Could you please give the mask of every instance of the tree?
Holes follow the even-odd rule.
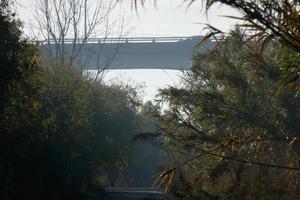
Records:
[[[79,199],[81,193],[93,184],[98,176],[105,173],[109,175],[109,180],[112,185],[118,176],[120,170],[126,166],[130,142],[133,136],[138,129],[137,100],[134,94],[124,86],[106,86],[87,77],[83,76],[81,72],[68,67],[56,66],[49,66],[42,69],[27,80],[27,84],[17,84],[9,92],[10,100],[1,115],[2,122],[1,141],[1,162],[0,166],[1,184],[3,184],[1,199],[17,199],[21,198],[32,199],[61,199],[66,198]]]
[[[0,26],[1,32],[0,39],[1,45],[2,43],[0,54],[0,91],[0,111],[4,108],[7,96],[6,94],[9,84],[15,81],[19,81],[23,79],[32,70],[34,70],[33,59],[35,53],[34,46],[27,44],[27,41],[21,37],[22,32],[20,31],[21,22],[14,17],[15,15],[10,9],[8,2],[4,1],[1,1],[0,8]]]
[[[1,58],[1,90],[0,131],[0,199],[8,200],[21,199],[79,199],[82,192],[91,185],[100,173],[109,172],[113,178],[126,165],[131,138],[138,128],[137,118],[138,100],[134,89],[124,85],[107,86],[100,82],[94,80],[79,71],[64,65],[47,65],[39,61],[38,52],[36,47],[26,42],[22,37],[19,21],[15,19],[9,9],[9,4],[1,4],[0,27],[3,32],[0,36],[2,43],[0,54]]]
[[[264,60],[259,59],[260,50],[252,47],[257,45],[252,42],[245,43],[245,35],[239,30],[235,30],[214,49],[204,55],[195,55],[192,70],[184,76],[185,85],[181,88],[171,87],[161,90],[162,101],[170,105],[164,114],[155,113],[161,123],[159,127],[163,136],[166,137],[166,144],[173,152],[176,148],[177,165],[164,173],[158,178],[158,182],[169,189],[176,170],[181,169],[186,177],[190,185],[189,193],[184,194],[186,199],[196,198],[217,199],[253,199],[254,193],[258,199],[274,198],[281,199],[294,199],[299,197],[298,184],[299,178],[299,135],[297,131],[299,127],[298,123],[299,97],[291,91],[278,96],[275,95],[280,82],[281,66],[284,62],[289,62],[289,57],[298,54],[289,48],[278,48],[282,46],[277,42],[270,43],[264,53]]]
[[[237,1],[231,0],[206,0],[206,9],[209,9],[213,5],[217,3],[224,4],[236,9],[242,13],[242,18],[233,17],[245,22],[242,26],[248,30],[249,37],[248,40],[251,39],[257,41],[263,40],[261,47],[262,51],[266,43],[274,39],[279,41],[283,45],[290,48],[299,53],[300,51],[300,28],[299,24],[300,16],[300,2],[297,0],[288,1],[284,0],[263,0],[255,1],[253,0],[249,1],[241,0]],[[300,70],[300,64],[299,63],[289,63],[289,65],[285,66],[285,71],[282,78],[282,83],[278,92],[282,92],[283,89],[290,88],[298,90],[299,86],[300,78],[299,74]],[[295,56],[300,57],[297,53]],[[192,0],[191,3],[195,1],[196,0]]]
[[[126,33],[125,26],[125,15],[122,13],[119,14],[118,19],[113,19],[112,14],[113,10],[117,7],[116,1],[100,0],[89,2],[86,0],[37,0],[36,13],[36,20],[38,24],[38,32],[41,36],[42,40],[42,52],[47,60],[51,62],[57,62],[58,64],[65,65],[74,66],[81,69],[84,69],[88,67],[92,55],[93,59],[97,59],[97,66],[93,66],[98,69],[98,76],[104,69],[108,68],[112,61],[115,57],[119,47],[119,38]],[[113,35],[116,37],[114,43],[114,48],[110,50],[110,52],[105,54],[104,44],[108,37]],[[101,35],[102,39],[97,41],[93,38],[98,36]],[[91,45],[86,45],[87,43],[91,43]]]
[[[20,152],[19,144],[23,141],[22,140],[11,143],[7,140],[11,135],[9,124],[6,124],[8,107],[12,102],[16,103],[16,100],[12,98],[10,94],[13,89],[15,94],[22,95],[22,90],[18,86],[22,85],[27,88],[27,79],[30,74],[37,72],[36,51],[35,46],[28,44],[26,40],[22,38],[22,33],[20,29],[21,25],[21,22],[15,18],[15,14],[10,10],[10,1],[1,1],[0,6],[0,26],[1,32],[0,39],[1,43],[0,56],[0,76],[1,81],[0,92],[0,116],[1,114],[0,127],[1,136],[0,145],[0,194],[1,198],[10,198],[11,194],[10,186],[13,181],[12,177],[15,176],[11,170],[11,165],[9,164],[15,165],[19,164],[19,160],[14,160],[9,156]],[[31,101],[24,101],[24,110],[28,109],[27,105],[31,103]],[[9,119],[14,121],[14,118]],[[32,113],[25,113],[29,115]]]
[[[119,85],[107,86],[100,82],[67,65],[58,65],[54,63],[48,65],[40,60],[38,56],[38,47],[28,43],[22,36],[20,28],[21,23],[17,20],[11,12],[8,3],[1,1],[0,8],[0,25],[2,45],[0,51],[1,88],[0,131],[0,199],[6,200],[23,199],[80,199],[82,193],[94,186],[97,178],[100,174],[109,173],[113,178],[126,165],[131,138],[138,128],[138,100],[135,89],[125,85]]]

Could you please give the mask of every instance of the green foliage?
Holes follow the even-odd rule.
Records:
[[[292,92],[287,91],[280,96],[275,95],[281,83],[282,65],[290,61],[286,58],[295,56],[295,59],[299,59],[298,53],[288,48],[283,48],[276,42],[270,43],[264,53],[265,60],[261,60],[259,44],[251,42],[245,43],[244,36],[239,30],[235,30],[218,46],[207,54],[195,55],[192,70],[186,73],[184,86],[180,88],[172,87],[161,90],[162,101],[169,103],[169,109],[159,117],[161,131],[165,136],[167,145],[178,153],[177,158],[185,158],[175,169],[181,168],[186,180],[190,187],[181,199],[295,199],[299,197],[299,157],[299,122],[300,98]],[[165,176],[161,178],[167,179],[170,177]]]
[[[267,43],[274,40],[278,41],[284,48],[288,48],[292,51],[297,52],[296,56],[298,61],[300,50],[300,27],[299,23],[300,19],[300,2],[297,0],[289,0],[291,1],[283,0],[204,0],[207,10],[213,5],[219,3],[229,6],[241,12],[242,17],[229,16],[229,17],[241,20],[242,24],[239,26],[248,31],[248,36],[246,40],[262,41],[261,50],[262,52]],[[300,89],[299,83],[300,81],[299,77],[300,67],[299,62],[294,63],[290,62],[285,64],[285,73],[282,74],[281,87],[277,94],[280,94],[288,88],[291,88],[297,91]],[[192,3],[197,0],[191,0],[190,3]],[[292,62],[293,59],[288,59]],[[291,54],[295,56],[295,53]]]
[[[91,182],[100,174],[105,172],[115,176],[126,165],[128,151],[131,139],[137,130],[138,120],[135,100],[124,86],[106,86],[99,83],[94,83],[79,72],[69,68],[51,66],[42,69],[28,80],[29,89],[22,84],[17,84],[11,87],[9,103],[2,114],[3,122],[2,127],[5,131],[0,132],[1,142],[3,146],[1,168],[6,169],[1,174],[6,185],[6,194],[11,191],[15,200],[22,197],[31,198],[46,198],[50,199],[77,198],[84,187],[84,182]],[[18,87],[20,92],[15,92]]]
[[[0,8],[0,31],[1,29],[0,40],[1,47],[0,56],[0,95],[0,110],[2,110],[5,105],[6,97],[5,93],[7,90],[9,84],[15,80],[20,81],[29,73],[34,70],[35,67],[33,58],[35,53],[34,48],[32,45],[27,44],[26,40],[22,39],[20,30],[21,22],[14,18],[14,13],[11,12],[7,1],[1,1]]]
[[[65,66],[49,66],[39,62],[37,49],[21,38],[20,22],[14,18],[6,2],[1,1],[0,12],[0,28],[1,32],[0,63],[1,76],[0,97],[1,106],[0,117],[0,199],[6,200],[21,199],[79,199],[81,193],[94,185],[95,179],[104,173],[108,174],[113,185],[113,178],[118,176],[120,170],[126,166],[131,137],[136,133],[139,124],[138,111],[139,100],[134,89],[124,85],[107,86],[91,79],[81,72]]]

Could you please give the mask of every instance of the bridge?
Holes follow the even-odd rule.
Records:
[[[85,69],[95,69],[107,67],[110,69],[189,69],[191,66],[191,60],[193,53],[197,52],[199,53],[203,53],[213,45],[211,41],[206,42],[200,49],[194,49],[195,45],[200,41],[201,36],[193,36],[191,37],[144,37],[122,38],[92,38],[85,41],[82,39],[78,39],[75,41],[72,39],[64,39],[64,45],[67,52],[71,52],[71,48],[80,49],[79,53],[74,62],[76,66],[84,66]],[[49,50],[53,51],[58,47],[54,40],[50,40],[41,42],[43,54],[46,55]]]

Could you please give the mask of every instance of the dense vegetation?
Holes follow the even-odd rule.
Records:
[[[262,61],[259,56],[259,49],[255,43],[244,43],[243,34],[238,30],[234,30],[222,43],[206,55],[195,55],[192,70],[186,73],[184,86],[180,88],[170,87],[161,91],[161,96],[164,101],[169,103],[169,109],[162,115],[156,114],[160,120],[160,130],[166,138],[166,144],[172,151],[176,149],[178,165],[161,176],[162,183],[169,188],[170,180],[174,178],[174,170],[180,171],[181,175],[178,184],[174,190],[179,199],[297,199],[299,195],[299,170],[299,120],[300,98],[294,91],[287,91],[279,96],[275,95],[280,85],[280,76],[283,66],[290,60],[286,58],[293,57],[293,62],[299,62],[299,56],[294,52],[275,43],[270,43]]]
[[[82,192],[92,187],[95,179],[102,175],[107,177],[106,184],[113,185],[117,178],[120,171],[126,166],[129,148],[132,137],[138,128],[138,100],[135,90],[124,85],[107,86],[93,80],[82,72],[74,70],[71,66],[57,66],[41,62],[38,55],[38,47],[28,43],[22,36],[20,29],[20,22],[14,18],[14,14],[10,12],[8,4],[1,4],[0,23],[1,59],[0,63],[1,75],[0,146],[0,199],[79,199]]]
[[[164,139],[163,147],[174,154],[176,165],[161,174],[157,179],[156,184],[164,187],[166,191],[171,191],[177,199],[298,199],[300,195],[299,122],[299,71],[300,65],[299,44],[299,18],[299,1],[271,0],[202,0],[207,9],[219,3],[232,7],[240,12],[242,24],[228,35],[223,33],[215,27],[207,25],[211,32],[199,43],[200,48],[205,39],[211,38],[215,39],[215,48],[209,50],[207,54],[194,54],[192,70],[183,77],[184,86],[180,87],[171,87],[161,90],[161,102],[169,104],[169,108],[162,114],[154,109],[153,114],[159,121],[158,131],[151,135]],[[189,6],[197,0],[187,0]],[[148,138],[151,134],[145,132],[144,137]],[[145,2],[134,0],[135,6],[140,2]]]

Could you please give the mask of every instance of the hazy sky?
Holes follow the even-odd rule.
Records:
[[[208,23],[217,27],[222,30],[228,31],[237,22],[221,16],[222,15],[237,15],[237,12],[230,8],[218,5],[213,7],[210,11],[207,16],[201,7],[200,0],[196,3],[186,10],[186,5],[182,5],[182,0],[158,0],[157,8],[154,7],[153,1],[149,0],[145,7],[138,10],[138,14],[130,8],[131,0],[123,0],[123,4],[129,4],[126,6],[126,14],[132,16],[128,20],[130,24],[134,27],[128,36],[187,36],[204,34],[203,28],[205,23]],[[19,0],[19,5],[18,10],[19,16],[25,23],[24,27],[25,33],[30,34],[34,22],[33,15],[35,0]],[[115,10],[115,13],[119,13],[121,10]]]
[[[157,10],[152,5],[146,6],[146,10],[141,10],[137,21],[135,32],[140,33],[152,35],[165,35],[169,36],[176,35],[184,35],[188,36],[193,35],[199,35],[203,32],[204,24],[207,23],[211,24],[223,30],[229,30],[236,22],[227,18],[222,17],[219,15],[238,15],[234,10],[224,6],[216,6],[206,15],[204,11],[201,7],[200,1],[199,1],[187,9],[187,5],[182,5],[182,0],[163,0],[159,1]]]

